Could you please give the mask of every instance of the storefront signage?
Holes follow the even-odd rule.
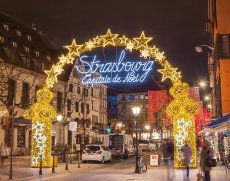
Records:
[[[150,166],[158,166],[158,155],[157,154],[155,155],[150,155]]]
[[[96,55],[92,56],[82,55],[79,60],[79,65],[76,66],[76,70],[81,74],[82,74],[82,83],[84,84],[88,84],[92,86],[95,84],[101,83],[105,84],[112,83],[124,83],[139,82],[143,82],[146,78],[149,73],[153,68],[154,61],[150,60],[146,61],[127,61],[125,58],[126,53],[123,49],[120,54],[119,59],[116,61],[109,62],[103,63],[99,60],[97,59]]]

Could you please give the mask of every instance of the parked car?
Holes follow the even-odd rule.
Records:
[[[104,163],[106,161],[112,161],[112,157],[111,150],[107,147],[103,145],[85,145],[87,146],[83,149],[82,154],[82,162],[89,161],[98,161],[102,163]]]

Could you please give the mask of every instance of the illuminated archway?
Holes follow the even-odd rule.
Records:
[[[163,75],[162,80],[163,81],[168,78],[171,80],[173,85],[170,89],[170,93],[174,98],[167,108],[167,113],[173,118],[175,154],[174,157],[175,158],[174,165],[178,168],[183,167],[183,155],[180,150],[186,140],[192,149],[191,167],[196,167],[197,165],[196,151],[195,130],[194,115],[199,112],[199,109],[197,103],[189,97],[188,92],[189,85],[181,81],[181,73],[171,65],[162,52],[155,46],[151,46],[147,44],[154,38],[150,37],[146,37],[143,31],[139,37],[130,39],[124,35],[112,34],[109,28],[105,35],[97,36],[82,44],[77,44],[75,40],[73,40],[71,45],[65,46],[68,50],[68,54],[59,56],[59,62],[53,65],[49,71],[45,71],[48,76],[46,80],[46,83],[43,88],[37,91],[37,102],[24,112],[25,117],[32,120],[32,149],[31,156],[32,162],[32,167],[39,167],[39,158],[43,156],[43,165],[46,167],[51,167],[51,139],[52,121],[56,116],[55,109],[49,104],[54,96],[51,89],[57,81],[57,76],[61,74],[64,70],[63,67],[67,64],[73,63],[76,57],[78,57],[83,53],[99,47],[114,46],[123,46],[127,51],[138,50],[140,53],[140,57],[145,58],[143,59],[152,58],[164,68],[157,70]]]

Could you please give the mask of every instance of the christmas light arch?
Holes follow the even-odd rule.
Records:
[[[82,44],[77,44],[75,40],[72,41],[71,45],[65,46],[68,50],[68,54],[59,56],[59,61],[51,67],[51,69],[45,72],[47,75],[46,83],[43,88],[37,91],[37,102],[24,112],[24,117],[28,119],[32,120],[32,140],[31,163],[32,167],[39,167],[39,160],[42,156],[43,167],[51,167],[52,162],[51,155],[51,139],[52,121],[56,116],[55,109],[49,104],[54,96],[51,90],[53,86],[57,81],[57,76],[61,74],[64,70],[63,67],[67,64],[73,63],[76,57],[80,57],[81,54],[96,48],[110,46],[120,46],[125,47],[125,49],[129,51],[136,50],[140,52],[140,57],[145,58],[143,59],[152,58],[164,68],[157,70],[163,75],[162,80],[163,81],[168,78],[171,80],[173,85],[170,89],[170,93],[174,98],[167,108],[167,113],[173,118],[174,140],[174,164],[176,168],[184,167],[183,162],[183,155],[180,150],[186,140],[192,149],[191,167],[197,167],[196,152],[195,129],[194,115],[199,112],[199,109],[197,103],[189,97],[188,90],[189,86],[181,80],[182,76],[178,69],[173,67],[169,62],[164,55],[155,45],[153,47],[147,44],[154,38],[150,37],[146,37],[143,31],[140,36],[132,39],[128,38],[124,35],[114,34],[108,29],[106,35],[97,36]]]

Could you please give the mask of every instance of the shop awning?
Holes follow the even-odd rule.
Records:
[[[14,120],[13,125],[18,126],[31,126],[32,124],[31,120],[26,119],[22,117],[18,117],[20,118],[14,118]]]
[[[211,128],[214,128],[228,122],[230,122],[230,113],[217,120],[212,122],[208,125],[207,126]]]
[[[198,135],[203,134],[209,132],[214,132],[214,129],[212,128],[206,128],[202,129],[202,130],[198,132]]]

